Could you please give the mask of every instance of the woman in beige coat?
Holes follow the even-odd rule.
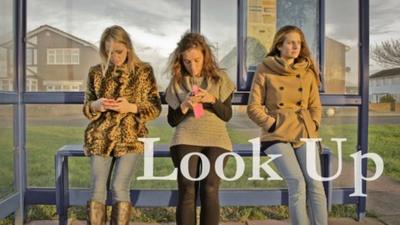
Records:
[[[300,138],[313,138],[318,137],[317,131],[320,125],[321,115],[321,106],[318,87],[319,81],[319,73],[316,65],[311,58],[309,49],[305,40],[303,32],[295,26],[284,26],[276,34],[271,49],[267,56],[257,68],[251,90],[247,112],[251,120],[261,127],[261,149],[267,154],[279,154],[283,155],[273,161],[287,183],[289,194],[289,210],[292,224],[299,225],[327,225],[327,211],[325,194],[321,181],[314,180],[307,174],[306,165],[306,148],[304,142],[300,142]],[[320,172],[319,154],[316,155],[317,160],[316,164],[317,172]]]

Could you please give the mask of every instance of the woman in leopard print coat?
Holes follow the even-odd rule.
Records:
[[[106,208],[105,204],[107,193],[107,177],[113,170],[112,193],[113,205],[111,219],[111,224],[129,224],[131,205],[129,192],[131,179],[138,156],[144,149],[143,143],[137,140],[148,133],[145,123],[159,116],[161,109],[161,103],[153,71],[150,65],[142,62],[135,53],[128,33],[121,26],[110,26],[103,32],[100,43],[100,55],[103,62],[90,68],[88,77],[83,110],[84,115],[90,120],[84,135],[84,150],[86,155],[91,157],[92,185],[92,196],[87,206],[88,212],[88,224],[106,224]],[[114,170],[112,164],[114,159]]]

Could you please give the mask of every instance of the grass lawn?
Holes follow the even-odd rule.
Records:
[[[13,166],[14,165],[13,158],[13,130],[10,128],[4,128],[0,129],[0,199],[1,199],[14,192],[14,182],[13,175],[14,177]]]
[[[84,128],[80,126],[27,126],[27,155],[28,185],[36,187],[54,187],[54,156],[57,149],[66,144],[77,144],[82,143],[82,136]],[[385,165],[384,174],[400,181],[400,156],[396,149],[400,144],[400,127],[396,125],[369,125],[369,152],[376,152],[383,158]],[[0,199],[13,192],[13,157],[12,128],[3,128],[0,132],[0,176]],[[274,207],[231,207],[221,209],[223,220],[262,219],[269,218],[282,219],[287,217],[287,207],[281,206]],[[323,140],[323,144],[329,147],[335,154],[336,150],[336,144],[329,140],[333,137],[344,137],[348,139],[343,146],[344,160],[351,160],[349,155],[355,152],[357,139],[357,127],[353,124],[345,124],[343,125],[326,125],[321,128],[321,136]],[[89,187],[89,163],[88,158],[70,159],[70,184],[74,187]],[[283,182],[251,181],[247,180],[251,173],[251,158],[246,158],[245,175],[236,182],[222,182],[222,188],[254,188],[281,187],[285,186]],[[159,208],[157,209],[135,209],[134,218],[141,221],[151,221],[174,220],[174,208]],[[54,206],[36,206],[30,209],[29,218],[56,218]],[[136,181],[132,182],[135,188],[172,188],[176,187],[175,181]],[[150,127],[150,137],[161,137],[160,143],[168,143],[171,138],[173,130],[165,125],[158,127]],[[170,174],[173,168],[170,158],[156,158],[155,163],[155,175],[161,176]],[[331,216],[337,216],[354,215],[354,206],[335,206]],[[248,134],[231,129],[230,134],[235,143],[247,143],[248,139],[255,138]],[[70,210],[71,217],[84,218],[84,211],[82,207],[77,207]],[[225,170],[226,176],[233,176],[236,167],[234,160],[230,160]],[[143,174],[143,163],[137,166],[136,176]],[[0,224],[7,224],[4,219]],[[368,168],[373,169],[371,162]]]
[[[400,125],[369,125],[369,131],[368,142],[369,148],[368,152],[372,153],[376,153],[383,158],[384,164],[384,174],[400,182],[400,155],[397,150],[400,145]],[[337,147],[335,142],[328,141],[333,137],[338,138],[347,138],[347,141],[343,143],[343,158],[345,161],[354,160],[349,155],[355,153],[357,146],[357,125],[347,125],[333,125],[323,126],[320,133],[323,140],[323,144],[329,147],[335,155],[337,152]],[[375,165],[370,159],[368,162],[368,169],[374,171]]]

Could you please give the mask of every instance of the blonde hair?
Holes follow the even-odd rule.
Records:
[[[188,72],[185,67],[183,63],[183,53],[187,50],[194,48],[198,48],[202,52],[204,59],[203,63],[202,72],[205,78],[211,77],[216,83],[220,78],[217,71],[221,70],[217,64],[215,57],[212,53],[212,51],[205,37],[198,33],[188,32],[183,35],[181,39],[177,44],[177,46],[170,56],[167,70],[171,71],[171,74],[175,82],[180,82],[184,74]]]
[[[309,59],[311,65],[310,67],[314,72],[316,76],[318,83],[319,81],[319,68],[317,64],[311,54],[311,52],[305,39],[305,35],[301,29],[295,26],[291,25],[287,25],[279,29],[275,35],[273,41],[272,45],[269,52],[266,56],[280,56],[280,52],[278,48],[279,47],[283,44],[286,38],[286,35],[293,32],[297,33],[300,35],[301,43],[301,47],[299,56],[294,60],[295,63],[301,60],[305,59]]]
[[[102,61],[103,76],[107,70],[109,66],[110,60],[111,55],[106,50],[106,42],[110,41],[124,44],[128,50],[127,53],[127,57],[126,62],[128,66],[129,72],[133,72],[135,68],[138,64],[142,62],[138,57],[135,52],[129,35],[122,27],[117,25],[112,26],[108,27],[103,31],[100,42],[100,48],[99,53]]]

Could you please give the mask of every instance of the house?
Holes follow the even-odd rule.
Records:
[[[369,76],[369,98],[371,103],[378,103],[381,97],[387,95],[391,95],[397,101],[395,102],[400,102],[400,68],[395,68],[382,70]]]
[[[26,64],[26,91],[83,91],[86,77],[90,66],[97,64],[100,58],[98,54],[98,48],[94,45],[80,38],[48,25],[43,25],[27,33]],[[11,41],[1,44],[4,59],[6,58],[6,65],[0,66],[0,91],[7,91],[12,90],[14,76],[13,59],[13,46],[14,42]]]

